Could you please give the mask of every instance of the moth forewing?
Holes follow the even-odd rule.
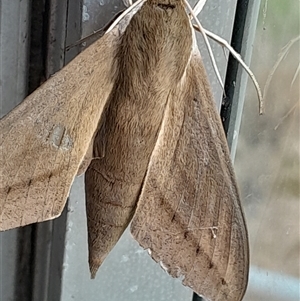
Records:
[[[171,92],[158,138],[150,159],[137,207],[131,226],[131,231],[134,237],[142,247],[149,250],[153,259],[158,262],[174,277],[180,277],[183,283],[208,300],[219,301],[238,301],[242,299],[246,289],[248,278],[249,261],[248,238],[245,222],[233,170],[231,164],[226,140],[220,119],[214,103],[199,52],[195,49],[188,65],[185,77]]]
[[[21,104],[2,119],[0,123],[1,134],[0,139],[1,154],[0,159],[1,174],[0,185],[0,200],[1,204],[0,219],[0,229],[5,230],[54,218],[60,214],[65,204],[71,185],[88,148],[115,80],[115,54],[119,41],[119,31],[115,29],[80,54],[64,68],[48,80],[44,84],[25,99]]]

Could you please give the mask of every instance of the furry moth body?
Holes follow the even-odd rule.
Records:
[[[213,101],[199,53],[195,45],[189,19],[181,0],[147,0],[128,23],[125,19],[122,29],[118,28],[105,35],[28,97],[23,103],[0,121],[1,170],[0,189],[1,213],[0,225],[3,230],[53,218],[59,215],[63,208],[74,177],[88,166],[85,176],[85,185],[87,208],[90,270],[93,276],[109,252],[118,240],[130,221],[132,234],[142,247],[151,250],[151,258],[162,263],[173,277],[183,277],[183,283],[209,300],[241,300],[246,290],[248,275],[249,257],[247,231],[227,146],[221,123]]]

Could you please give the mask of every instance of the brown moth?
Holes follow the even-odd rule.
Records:
[[[131,231],[134,237],[171,276],[182,278],[183,283],[208,300],[221,301],[241,301],[247,286],[249,263],[249,253],[247,230],[225,136],[210,90],[206,75],[185,8],[182,0],[149,0],[142,5],[129,22],[130,16],[91,46],[29,96],[0,122],[0,161],[1,171],[0,175],[1,231],[57,217],[62,211],[75,176],[86,169],[85,180],[88,225],[89,261],[92,278],[131,220]]]

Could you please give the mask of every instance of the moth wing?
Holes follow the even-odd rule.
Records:
[[[79,55],[71,62],[47,81],[0,121],[0,147],[1,151],[0,162],[1,169],[0,176],[0,230],[5,230],[54,218],[61,214],[75,176],[86,153],[113,85],[115,75],[114,58],[114,53],[117,47],[119,33],[117,29],[105,35]]]
[[[225,137],[219,116],[215,108],[206,78],[199,52],[192,55],[185,78],[180,87],[173,91],[168,104],[163,122],[156,145],[152,154],[136,211],[131,224],[131,233],[143,248],[148,249],[153,259],[173,277],[180,277],[184,285],[191,287],[196,292],[209,300],[222,301],[228,300],[233,301],[242,299],[247,285],[249,260],[247,231]]]

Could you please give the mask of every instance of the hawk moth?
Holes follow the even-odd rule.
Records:
[[[1,205],[1,231],[59,216],[64,206],[75,176],[85,171],[85,183],[87,208],[90,270],[93,277],[106,256],[116,243],[130,222],[132,235],[144,249],[148,249],[154,261],[161,262],[172,277],[182,277],[183,283],[209,300],[242,300],[247,284],[249,260],[248,240],[245,221],[227,145],[218,113],[215,107],[189,18],[186,13],[183,0],[148,0],[135,13],[92,45],[30,95],[16,108],[1,120],[0,155],[1,177],[0,197]]]

